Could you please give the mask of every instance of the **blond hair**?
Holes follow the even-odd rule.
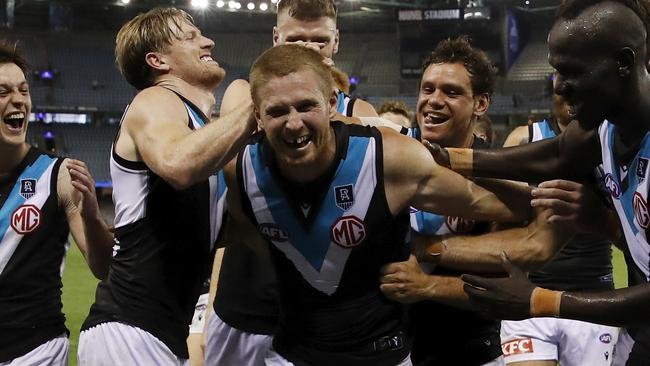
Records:
[[[138,15],[123,25],[117,35],[115,53],[116,63],[120,72],[129,83],[139,90],[146,88],[153,85],[154,77],[153,69],[147,64],[145,58],[147,53],[164,51],[174,40],[180,38],[175,32],[181,28],[181,23],[185,21],[194,24],[192,17],[183,10],[171,7],[155,8],[145,13]]]
[[[277,11],[278,17],[283,11],[288,11],[288,15],[295,19],[308,21],[315,20],[325,17],[331,18],[336,22],[337,10],[333,0],[281,0],[277,6]]]
[[[321,90],[327,99],[334,90],[334,82],[329,67],[324,64],[323,57],[316,51],[302,46],[291,44],[274,46],[259,56],[252,66],[250,73],[250,78],[251,94],[255,105],[260,106],[260,101],[258,95],[259,89],[273,78],[286,76],[300,71],[309,70],[313,71],[318,77]]]

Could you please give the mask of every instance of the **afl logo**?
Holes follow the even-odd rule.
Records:
[[[606,187],[612,196],[617,199],[619,198],[621,194],[621,190],[619,185],[610,173],[607,173],[604,178]]]
[[[474,228],[475,224],[474,220],[469,220],[462,218],[458,217],[454,217],[446,216],[446,224],[449,229],[452,233],[468,233]]]
[[[27,205],[22,205],[15,210],[12,215],[10,224],[14,231],[20,234],[26,234],[31,232],[38,228],[40,224],[40,210],[34,205],[29,204]]]
[[[331,226],[331,238],[334,243],[344,248],[351,248],[360,244],[366,237],[367,230],[364,222],[355,216],[342,216]]]
[[[272,223],[263,223],[258,225],[258,229],[262,236],[266,239],[270,241],[283,242],[287,241],[289,238],[287,232],[285,231],[276,224]]]
[[[601,335],[600,334],[599,340],[603,343],[607,344],[611,343],[612,339],[612,337],[609,333],[605,333]]]
[[[633,199],[633,208],[635,213],[635,217],[639,226],[643,228],[643,229],[647,229],[650,223],[650,215],[648,211],[647,203],[639,192],[635,192]]]

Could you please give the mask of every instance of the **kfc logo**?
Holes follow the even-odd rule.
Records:
[[[525,338],[521,339],[515,339],[511,341],[502,344],[502,350],[505,357],[514,355],[519,354],[529,353],[533,353],[533,346],[531,338]]]
[[[647,229],[650,223],[650,215],[648,212],[647,203],[639,192],[635,192],[633,199],[633,207],[635,215],[637,222],[642,229]]]
[[[355,216],[342,216],[331,226],[331,238],[334,243],[344,248],[351,248],[360,244],[366,237],[366,227],[364,222]]]
[[[31,232],[35,230],[40,224],[40,210],[34,205],[29,204],[27,205],[23,205],[17,208],[12,214],[10,223],[13,230],[20,234],[26,234]]]
[[[446,219],[446,224],[450,231],[457,234],[466,233],[470,232],[474,227],[476,223],[472,220],[468,220],[463,218],[447,216]]]
[[[621,194],[621,190],[619,185],[610,173],[605,174],[605,185],[608,190],[613,197],[617,199],[619,198]]]

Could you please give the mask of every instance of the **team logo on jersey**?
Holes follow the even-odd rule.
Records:
[[[347,185],[334,187],[335,193],[335,202],[336,206],[340,208],[345,211],[346,211],[353,205],[354,201],[353,185],[349,184]]]
[[[605,185],[607,189],[613,197],[617,199],[619,198],[621,194],[621,190],[619,185],[616,181],[614,177],[609,173],[608,172],[605,176]]]
[[[447,216],[445,223],[451,232],[457,234],[470,232],[475,226],[475,222],[473,220],[463,219],[465,218]]]
[[[40,224],[40,218],[41,212],[36,206],[29,204],[26,205],[22,205],[15,210],[12,215],[10,224],[14,231],[20,234],[27,234],[37,229]]]
[[[649,160],[647,159],[649,158],[639,157],[636,172],[636,174],[639,180],[639,182],[643,182],[646,177],[646,174]]]
[[[531,338],[523,338],[519,339],[514,339],[511,341],[502,344],[502,350],[505,357],[511,356],[513,355],[529,353],[533,353],[533,344]]]
[[[642,229],[647,229],[650,223],[650,215],[648,211],[647,203],[639,192],[635,192],[633,199],[633,207],[635,215],[637,222]]]
[[[601,335],[600,334],[599,339],[602,343],[607,344],[611,343],[612,339],[612,338],[611,334],[607,333],[605,333]]]
[[[276,224],[272,223],[263,223],[258,225],[258,229],[263,237],[270,241],[283,242],[288,241],[289,238],[288,233]]]
[[[344,248],[351,248],[360,244],[366,237],[367,231],[365,223],[360,219],[355,216],[342,216],[331,226],[331,238],[333,242]]]
[[[26,199],[30,198],[36,194],[36,180],[34,179],[21,179],[20,182],[20,195]]]

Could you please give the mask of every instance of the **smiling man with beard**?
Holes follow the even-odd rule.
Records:
[[[244,233],[260,233],[269,246],[279,285],[281,313],[280,328],[273,341],[273,349],[266,358],[267,365],[368,365],[379,366],[410,365],[409,346],[405,331],[405,313],[402,305],[387,300],[380,291],[378,273],[383,264],[408,259],[410,250],[405,244],[409,205],[428,211],[485,220],[517,220],[527,208],[502,201],[493,193],[444,169],[437,169],[429,153],[419,142],[390,130],[351,125],[329,120],[338,100],[329,69],[318,52],[294,44],[272,47],[257,59],[251,70],[251,88],[258,125],[262,130],[224,170],[228,186],[228,206],[233,218],[232,224],[242,225]],[[248,238],[238,237],[236,242],[247,242]],[[520,202],[521,196],[511,201]]]
[[[61,273],[70,232],[96,278],[106,278],[113,237],[100,215],[95,194],[94,182],[83,162],[50,155],[27,144],[25,140],[32,105],[28,83],[25,76],[26,64],[14,47],[0,43],[0,148],[0,365],[46,365],[63,366],[68,364],[68,333],[62,312],[61,293],[62,286]]]
[[[214,42],[200,33],[189,14],[174,8],[156,8],[129,21],[119,31],[116,41],[116,58],[119,69],[126,80],[140,91],[126,110],[111,152],[110,163],[115,209],[115,244],[108,278],[98,285],[96,299],[82,328],[79,347],[79,365],[174,365],[186,363],[188,356],[186,340],[193,311],[203,283],[209,272],[211,251],[214,244],[211,229],[217,219],[213,205],[218,182],[217,171],[230,160],[255,128],[251,100],[244,99],[231,113],[211,123],[206,116],[211,115],[215,104],[213,92],[226,73],[212,57]]]

